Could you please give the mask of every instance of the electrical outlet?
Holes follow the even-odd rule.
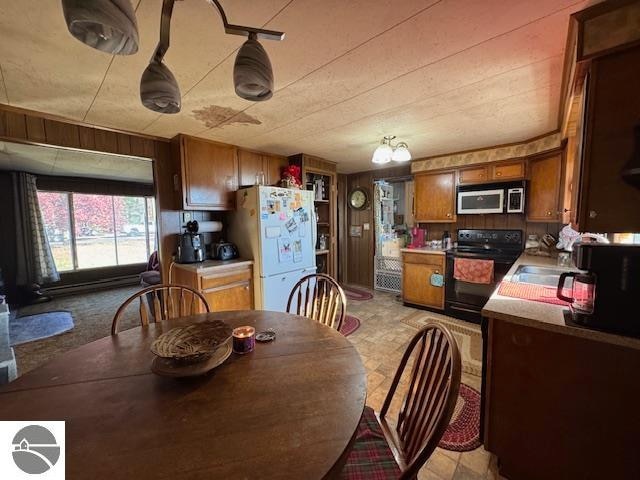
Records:
[[[192,220],[192,213],[190,212],[183,212],[183,223],[185,224],[190,221]]]
[[[363,226],[363,228],[365,231],[370,230],[370,224],[368,223],[364,223]]]

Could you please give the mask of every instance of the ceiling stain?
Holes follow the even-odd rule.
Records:
[[[263,123],[254,117],[243,112],[232,108],[213,105],[194,110],[193,111],[194,118],[195,118],[209,128],[222,127],[228,125],[235,124],[239,124],[250,125],[248,124],[259,125]]]

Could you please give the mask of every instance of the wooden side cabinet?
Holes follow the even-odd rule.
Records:
[[[528,187],[527,216],[527,220],[533,222],[557,222],[561,220],[560,203],[562,168],[563,157],[561,153],[556,153],[550,156],[544,156],[536,158],[532,158],[529,162],[530,181]]]
[[[188,286],[202,293],[206,299],[212,311],[249,310],[254,309],[253,276],[253,262],[249,261],[232,262],[208,261],[201,264],[184,265],[174,264],[173,283]]]
[[[172,140],[172,153],[180,158],[181,172],[181,182],[183,206],[184,210],[233,210],[235,206],[235,197],[234,192],[237,186],[238,172],[238,163],[237,150],[235,146],[222,144],[180,134]]]
[[[422,173],[416,174],[414,178],[415,194],[415,221],[427,223],[451,223],[456,221],[456,210],[455,200],[456,190],[455,186],[456,178],[456,171],[448,171],[450,172],[430,173]]]
[[[440,310],[444,310],[444,286],[438,287],[431,284],[431,275],[437,274],[445,275],[445,256],[437,254],[415,253],[410,253],[404,252],[403,257],[402,294],[403,302],[411,304],[423,306]]]

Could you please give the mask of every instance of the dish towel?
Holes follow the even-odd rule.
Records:
[[[568,306],[569,303],[557,298],[557,288],[540,285],[502,281],[498,290],[499,295],[510,297],[558,305]],[[564,288],[563,295],[570,297],[573,290]]]
[[[494,261],[490,260],[463,258],[454,258],[454,279],[465,282],[480,284],[489,284],[493,283],[494,275]]]

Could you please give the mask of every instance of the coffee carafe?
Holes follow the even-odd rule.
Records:
[[[568,325],[590,328],[621,335],[640,337],[640,321],[637,313],[640,296],[640,245],[605,244],[599,243],[582,243],[574,246],[572,257],[575,267],[581,271],[562,274],[559,280],[557,297],[570,303],[570,308],[564,316]],[[574,279],[571,295],[564,295],[562,290],[565,279],[570,277]]]
[[[569,302],[570,310],[573,317],[592,315],[594,311],[596,290],[596,275],[591,273],[566,272],[560,275],[557,291],[557,297],[562,300]],[[573,283],[570,297],[563,294],[565,279],[573,277]]]

